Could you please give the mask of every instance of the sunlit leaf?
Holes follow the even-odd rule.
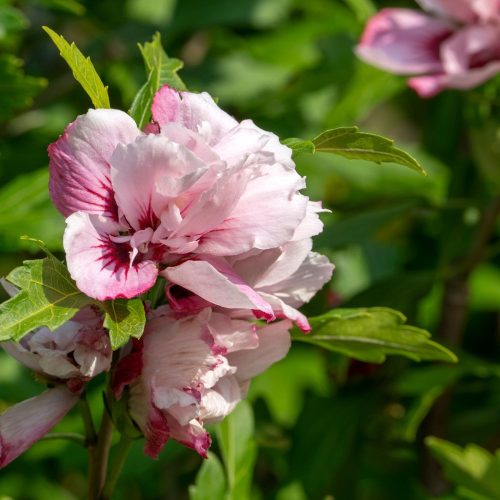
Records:
[[[424,330],[404,324],[406,319],[402,314],[392,309],[376,307],[372,308],[344,309],[334,309],[321,316],[309,319],[313,331],[308,335],[295,331],[291,332],[293,340],[313,344],[364,361],[378,363],[384,362],[387,355],[401,355],[417,361],[428,360],[436,360],[454,362],[458,359],[452,352],[439,344],[429,339],[430,334]]]
[[[250,498],[253,471],[254,464],[256,459],[257,449],[255,441],[253,437],[254,431],[254,419],[251,407],[246,401],[241,401],[233,412],[220,423],[217,428],[217,437],[225,467],[228,485],[228,500],[247,500]]]
[[[297,156],[304,153],[315,153],[315,147],[313,142],[308,140],[304,140],[297,138],[289,138],[282,141],[284,145],[289,147],[292,151],[293,158]]]
[[[208,452],[208,457],[203,463],[197,474],[195,484],[189,487],[189,496],[190,500],[225,500],[226,488],[226,481],[223,466],[215,454]]]
[[[463,448],[453,443],[431,436],[426,438],[425,443],[441,465],[448,480],[458,487],[457,492],[460,498],[489,500],[500,497],[500,450],[494,455],[488,451],[474,444],[469,444]]]
[[[365,160],[381,164],[385,162],[400,164],[424,174],[425,172],[417,160],[404,151],[394,146],[392,140],[386,138],[372,133],[360,132],[357,127],[342,127],[334,129],[327,130],[312,140],[316,151],[340,155],[350,159],[358,159]]]
[[[44,259],[24,261],[22,268],[15,269],[7,276],[7,280],[20,288],[20,292],[10,299],[0,305],[0,340],[19,340],[26,334],[38,327],[45,326],[53,330],[72,318],[77,311],[92,302],[90,298],[81,293],[76,286],[64,264],[57,259],[51,253]]]
[[[79,82],[85,91],[90,97],[95,108],[110,108],[109,98],[107,89],[104,85],[89,57],[85,57],[77,47],[74,42],[69,44],[63,37],[44,25],[43,28],[50,37],[59,50],[61,55],[66,61],[73,73],[74,78]]]
[[[131,337],[138,338],[142,336],[144,329],[146,320],[144,307],[141,299],[133,299],[129,300],[123,299],[116,299],[101,303],[106,313],[104,321],[104,327],[108,329],[113,350],[120,348],[128,342]]]
[[[165,84],[177,90],[183,90],[187,89],[177,73],[183,66],[183,62],[178,59],[168,57],[162,46],[160,33],[156,33],[153,37],[152,41],[139,46],[141,52],[144,60],[148,77],[146,82],[141,88],[134,99],[130,110],[130,114],[141,129],[150,121],[151,112],[150,111],[153,98],[158,89]]]

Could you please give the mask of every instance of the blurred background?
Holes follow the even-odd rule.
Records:
[[[393,138],[419,160],[428,173],[427,178],[399,166],[383,166],[326,155],[303,155],[297,158],[297,170],[308,179],[308,194],[333,211],[323,216],[326,231],[315,240],[315,248],[336,263],[333,281],[304,310],[311,316],[332,307],[389,306],[404,312],[410,323],[425,328],[460,356],[460,364],[416,363],[392,357],[381,366],[358,362],[311,347],[293,346],[289,356],[253,382],[250,392],[258,452],[253,473],[252,498],[287,500],[321,499],[350,500],[456,498],[423,444],[424,435],[438,435],[460,445],[473,442],[491,451],[500,447],[500,241],[497,221],[490,221],[490,238],[480,239],[485,214],[491,214],[491,201],[500,188],[499,78],[467,94],[448,90],[432,100],[423,101],[407,88],[404,79],[373,68],[359,61],[352,51],[368,18],[384,5],[418,8],[413,1],[333,0],[89,0],[0,0],[0,275],[4,276],[15,266],[35,255],[18,237],[25,234],[44,240],[53,251],[60,252],[64,221],[48,200],[47,147],[77,115],[85,113],[91,104],[41,26],[48,25],[90,56],[110,93],[112,107],[127,110],[146,76],[137,46],[159,31],[168,54],[185,61],[181,75],[190,90],[211,92],[222,107],[239,119],[248,118],[283,137],[311,138],[327,128],[352,125]],[[86,450],[66,441],[42,441],[0,473],[0,497],[31,500],[78,499],[86,492]],[[202,460],[192,451],[170,442],[157,462],[143,456],[140,440],[134,447],[117,490],[116,499],[185,499]],[[42,391],[30,373],[2,352],[0,356],[0,410]],[[74,411],[56,430],[81,431],[80,415]],[[100,380],[91,382],[90,399],[100,406]],[[469,259],[476,245],[481,245],[480,258]]]

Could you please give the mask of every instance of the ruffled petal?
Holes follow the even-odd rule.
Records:
[[[81,212],[77,212],[67,219],[67,226],[64,236],[64,247],[66,252],[68,268],[79,289],[90,297],[100,300],[108,300],[118,298],[132,298],[148,290],[155,283],[158,272],[155,262],[147,260],[136,259],[131,265],[130,253],[132,249],[128,243],[115,243],[109,236],[119,233],[120,227],[111,221],[98,216]]]
[[[98,214],[117,219],[117,210],[110,178],[110,171],[109,161],[113,152],[118,144],[126,144],[133,141],[140,133],[133,119],[122,111],[110,109],[97,109],[79,117],[69,125],[62,136],[48,148],[50,160],[50,176],[49,189],[53,202],[63,215],[67,216],[78,210]]]
[[[442,41],[451,34],[452,30],[447,23],[410,9],[383,9],[371,18],[366,26],[360,42],[356,49],[357,55],[366,62],[372,65],[397,74],[408,75],[422,73],[439,72],[442,68],[439,56],[439,46]]]
[[[270,320],[274,319],[272,308],[261,297],[227,266],[220,262],[210,262],[199,260],[191,260],[174,267],[169,267],[160,273],[170,281],[192,292],[213,304],[226,308],[237,309],[245,309],[258,311],[266,318]]]
[[[130,225],[137,230],[149,227],[155,228],[159,221],[163,210],[179,196],[205,172],[205,164],[183,146],[170,141],[165,137],[154,135],[148,135],[138,138],[135,142],[117,147],[111,159],[111,177],[117,203]]]
[[[153,118],[161,127],[164,123],[171,122],[176,122],[193,131],[203,136],[207,144],[211,145],[217,142],[223,135],[236,126],[238,122],[235,119],[218,107],[209,94],[205,93],[178,92],[165,85],[158,91],[153,100],[152,111]]]
[[[291,239],[295,231],[306,215],[308,198],[299,192],[304,186],[304,180],[296,173],[279,164],[270,165],[260,164],[255,170],[252,177],[247,183],[244,191],[228,217],[212,231],[205,233],[200,240],[196,252],[212,255],[237,255],[253,249],[266,249],[278,247]],[[227,193],[231,184],[225,189]]]
[[[40,395],[24,401],[9,408],[0,416],[0,468],[5,466],[25,451],[55,426],[77,402],[79,396],[71,392],[63,385],[53,389],[49,389]]]
[[[274,295],[282,300],[291,307],[299,307],[310,300],[331,278],[334,267],[326,257],[315,252],[310,252],[297,270],[289,276],[281,280],[274,283],[269,283],[258,288],[259,292]]]
[[[285,357],[291,345],[289,330],[292,326],[290,321],[285,320],[268,325],[259,329],[258,333],[259,339],[259,346],[255,349],[235,352],[228,355],[228,359],[231,364],[237,368],[236,377],[240,382],[245,382],[265,371],[269,366]]]

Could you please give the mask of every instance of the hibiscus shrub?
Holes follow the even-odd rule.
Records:
[[[281,106],[271,113],[269,96],[253,104],[255,121],[272,130],[272,113],[301,117],[303,124],[279,127],[281,137],[245,118],[245,104],[235,111],[230,88],[219,87],[221,102],[199,88],[199,77],[165,52],[159,32],[139,47],[146,72],[134,93],[126,89],[127,67],[104,73],[113,83],[106,87],[89,57],[51,28],[43,27],[94,107],[66,118],[51,129],[47,168],[34,173],[27,183],[22,176],[3,190],[7,211],[23,223],[4,235],[27,233],[16,246],[37,253],[7,272],[1,282],[8,298],[0,305],[0,335],[7,368],[17,361],[34,373],[38,388],[17,394],[0,416],[0,468],[23,475],[31,453],[44,448],[37,444],[86,447],[88,465],[78,453],[67,463],[67,478],[86,467],[85,483],[57,489],[94,499],[119,498],[143,474],[134,498],[248,499],[253,498],[317,498],[331,494],[344,498],[418,498],[452,489],[461,498],[495,498],[500,489],[492,471],[498,469],[498,457],[476,444],[462,447],[444,440],[453,386],[459,379],[479,377],[495,388],[499,367],[461,350],[469,293],[485,258],[494,258],[499,204],[495,158],[495,81],[471,93],[459,118],[477,126],[467,135],[474,160],[462,160],[455,150],[460,136],[443,132],[442,157],[456,160],[461,171],[446,175],[438,161],[423,153],[411,154],[383,135],[362,131],[351,123],[366,105],[378,104],[402,86],[361,64],[338,103],[338,116],[318,120],[325,110],[305,111],[307,102],[326,103],[314,85],[300,112],[294,105],[308,77],[296,87],[289,73]],[[352,10],[318,0],[317,9],[365,27],[356,49],[353,42],[348,52],[388,71],[413,77],[407,83],[425,99],[449,89],[469,89],[485,83],[499,72],[500,1],[419,1],[428,14],[409,9],[387,8],[375,14],[369,2],[352,3]],[[296,9],[319,41],[325,30],[313,5]],[[0,481],[7,493],[41,499],[49,482],[41,488]],[[27,87],[23,106],[43,83],[18,71],[13,75]],[[254,57],[269,57],[265,38],[256,37],[248,52]],[[453,208],[472,190],[481,203]],[[130,16],[149,11],[141,2],[127,2]],[[199,40],[187,41],[183,56],[191,62]],[[401,245],[413,219],[421,223],[410,241]],[[390,478],[402,474],[410,480],[392,489]],[[22,19],[23,13],[8,4],[4,15]],[[62,2],[63,7],[79,14],[80,3]],[[484,435],[495,423],[485,412]],[[387,235],[397,241],[388,251],[383,245]],[[366,212],[349,213],[356,204],[367,205]],[[388,457],[386,462],[369,458],[380,451]],[[433,340],[425,327],[436,329],[441,338]],[[476,397],[491,398],[489,384]],[[156,477],[161,474],[161,487],[143,479]],[[185,3],[176,7],[180,27]],[[20,192],[28,208],[15,205]],[[359,454],[355,473],[348,463]],[[144,462],[140,452],[161,462]],[[418,457],[411,443],[424,445]],[[307,37],[296,46],[312,47]],[[407,325],[406,314],[421,327]],[[433,362],[416,369],[415,361]],[[416,479],[419,461],[423,479]]]

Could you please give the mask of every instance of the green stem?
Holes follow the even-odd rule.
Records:
[[[113,454],[114,455],[111,468],[109,473],[101,496],[99,500],[110,500],[124,465],[133,442],[132,439],[124,435],[121,435],[120,440],[117,445]]]
[[[57,433],[50,433],[42,437],[40,440],[53,440],[62,439],[71,441],[83,446],[86,447],[86,437],[82,435],[77,433],[67,432],[59,432]]]
[[[106,478],[109,454],[113,431],[113,424],[106,406],[103,410],[103,414],[95,448],[90,455],[89,474],[89,500],[99,500]]]
[[[94,447],[97,440],[97,434],[88,402],[85,390],[80,397],[79,404],[80,409],[82,416],[84,424],[85,434],[85,445],[90,449]]]

